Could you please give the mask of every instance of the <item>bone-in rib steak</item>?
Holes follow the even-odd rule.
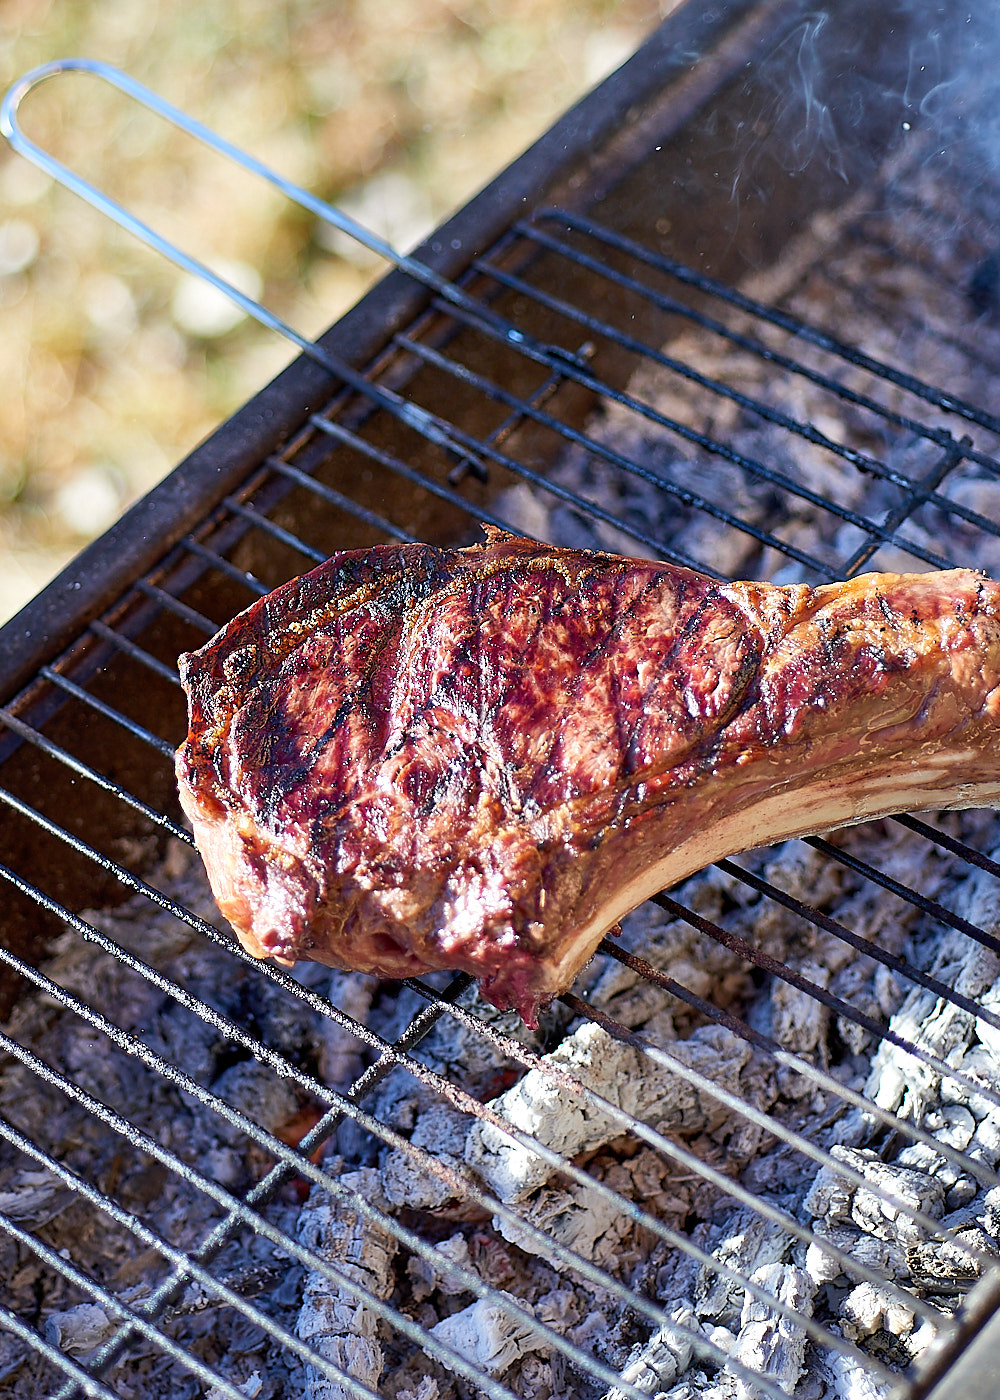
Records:
[[[390,545],[341,554],[261,599],[180,664],[190,703],[190,734],[176,756],[180,791],[220,907],[252,954],[291,963],[303,957],[396,978],[440,968],[470,971],[491,999],[533,1021],[539,1006],[569,984],[607,929],[644,898],[727,853],[896,811],[1000,803],[1000,586],[968,570],[921,575],[870,575],[818,588],[720,582],[671,565],[542,546],[489,530],[487,544],[460,550]]]

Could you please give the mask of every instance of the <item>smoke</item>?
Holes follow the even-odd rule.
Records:
[[[991,0],[975,9],[956,6],[948,0],[889,0],[875,5],[866,0],[834,0],[797,16],[754,70],[754,94],[732,136],[736,164],[731,173],[732,197],[747,193],[766,198],[783,180],[810,179],[821,198],[842,199],[845,190],[863,183],[902,142],[914,145],[918,135],[926,145],[926,159],[949,159],[954,148],[968,161],[967,146],[977,147],[982,176],[1000,168],[1000,102],[996,101],[994,74],[1000,73],[1000,5]],[[985,85],[992,86],[994,101],[975,98]]]
[[[823,38],[830,16],[822,13],[805,18],[789,35],[777,57],[788,57],[802,111],[801,122],[788,147],[789,157],[786,167],[789,173],[798,173],[818,159],[825,159],[828,168],[843,180],[847,180],[843,157],[843,146],[830,105],[821,95],[824,78],[829,68],[829,58]]]

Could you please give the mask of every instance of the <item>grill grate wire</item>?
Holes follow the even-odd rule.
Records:
[[[309,418],[309,434],[284,456],[271,455],[242,491],[229,495],[199,531],[186,538],[56,665],[44,667],[23,696],[0,714],[7,731],[189,845],[191,836],[170,817],[45,734],[30,718],[43,695],[59,692],[168,762],[181,734],[160,735],[90,690],[98,641],[176,687],[176,670],[136,640],[152,611],[176,618],[199,642],[223,624],[180,596],[215,575],[259,597],[271,586],[226,556],[258,535],[314,563],[325,551],[269,514],[295,489],[340,512],[356,530],[403,541],[414,537],[399,524],[313,474],[347,450],[453,508],[470,523],[512,524],[464,488],[500,473],[670,559],[714,573],[710,561],[695,558],[518,459],[515,430],[529,424],[663,494],[828,579],[855,573],[888,543],[935,567],[952,562],[903,533],[917,512],[929,507],[986,535],[1000,536],[999,524],[942,494],[941,488],[964,463],[997,474],[990,438],[1000,427],[994,416],[777,310],[731,290],[576,214],[556,209],[519,222],[487,257],[475,260],[461,288],[436,286],[439,298],[411,329],[394,337],[393,372],[413,386],[431,371],[503,412],[493,430],[478,433],[335,363],[330,373],[355,393]],[[292,1176],[318,1186],[482,1298],[522,1321],[592,1380],[634,1397],[645,1393],[392,1217],[353,1194],[310,1158],[345,1117],[453,1186],[456,1196],[536,1237],[560,1268],[616,1295],[654,1327],[673,1325],[713,1364],[726,1365],[726,1351],[528,1222],[519,1211],[458,1174],[360,1107],[383,1077],[399,1066],[461,1111],[489,1123],[570,1180],[597,1191],[656,1238],[799,1324],[819,1346],[861,1359],[871,1375],[903,1397],[906,1384],[887,1366],[786,1304],[577,1165],[500,1118],[489,1106],[412,1056],[442,1016],[452,1017],[524,1070],[541,1072],[677,1164],[836,1260],[847,1275],[886,1287],[925,1319],[945,1324],[938,1307],[900,1287],[684,1148],[454,1002],[469,982],[458,978],[446,992],[409,982],[427,1004],[395,1042],[387,1041],[278,968],[258,964],[198,915],[4,787],[0,801],[124,886],[220,945],[288,995],[344,1028],[370,1051],[374,1061],[346,1093],[336,1093],[240,1025],[121,946],[87,920],[6,865],[3,880],[284,1078],[296,1081],[326,1111],[296,1147],[290,1147],[22,959],[0,948],[0,960],[154,1073],[183,1087],[261,1148],[275,1164],[243,1200],[232,1194],[10,1037],[1,1037],[5,1051],[221,1207],[222,1217],[197,1248],[181,1251],[3,1119],[0,1136],[160,1256],[171,1272],[142,1305],[128,1306],[13,1220],[0,1216],[0,1229],[122,1319],[121,1330],[83,1367],[5,1310],[0,1323],[24,1339],[66,1376],[58,1396],[115,1394],[102,1382],[140,1334],[226,1397],[243,1393],[169,1337],[158,1323],[190,1280],[252,1320],[352,1395],[374,1394],[210,1272],[208,1266],[243,1225],[269,1238],[285,1256],[322,1274],[491,1397],[514,1393],[267,1219],[266,1208]],[[559,280],[531,281],[544,256],[553,256],[788,372],[940,451],[930,468],[917,479],[667,355],[657,346],[546,290]],[[867,538],[843,560],[823,559],[692,490],[685,490],[559,417],[559,391],[573,384],[864,532]],[[781,472],[667,415],[601,376],[590,345],[606,341],[899,489],[904,499],[881,521],[827,499]],[[911,1140],[933,1148],[988,1189],[1000,1185],[996,1173],[842,1084],[826,1071],[607,940],[602,950],[834,1096]],[[666,893],[655,902],[762,971],[799,988],[834,1013],[1000,1106],[1000,1094]],[[865,1175],[706,1078],[572,992],[564,1004],[841,1179],[865,1187]],[[1000,1018],[945,983],[887,952],[732,860],[725,873],[999,1030]],[[986,433],[982,443],[905,413],[764,341],[769,328]],[[996,951],[997,938],[831,843],[815,839],[814,848],[940,923]],[[494,308],[502,289],[534,302],[589,337],[584,347],[568,351],[523,333]],[[534,389],[520,396],[474,368],[469,340],[489,339],[544,372]],[[430,450],[437,473],[371,440],[372,421],[386,413]],[[996,863],[958,839],[914,818],[899,819],[921,837],[996,875]],[[891,1194],[887,1202],[927,1233],[984,1261],[978,1248]],[[641,279],[640,272],[674,281],[714,307],[710,314]],[[759,1392],[781,1397],[781,1388],[729,1358],[729,1369]],[[735,313],[759,328],[754,334],[725,318]],[[626,255],[634,272],[617,271],[612,255]]]

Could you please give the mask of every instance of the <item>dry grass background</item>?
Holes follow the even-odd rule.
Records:
[[[4,87],[25,69],[58,56],[83,55],[114,63],[322,197],[339,202],[404,250],[467,199],[579,96],[632,52],[675,0],[143,0],[3,0],[0,10],[0,81]],[[65,562],[287,361],[291,352],[275,335],[216,306],[202,290],[3,146],[0,167],[0,620],[16,611]],[[315,336],[348,308],[383,268],[371,255],[319,232],[313,221],[269,189],[138,110],[97,80],[74,74],[42,86],[21,108],[26,132],[197,255],[221,266],[301,331]]]

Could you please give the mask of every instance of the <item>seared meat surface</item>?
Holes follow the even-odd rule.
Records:
[[[994,804],[1000,801],[1000,586],[968,570],[921,575],[870,575],[822,587],[725,584],[671,565],[538,545],[489,530],[486,544],[460,550],[390,545],[341,554],[255,603],[180,665],[190,704],[190,733],[176,756],[180,790],[220,908],[252,954],[288,963],[304,958],[399,978],[442,967],[474,973],[487,997],[533,1021],[539,1006],[570,984],[605,932],[641,900],[722,856],[757,845],[895,811]]]

